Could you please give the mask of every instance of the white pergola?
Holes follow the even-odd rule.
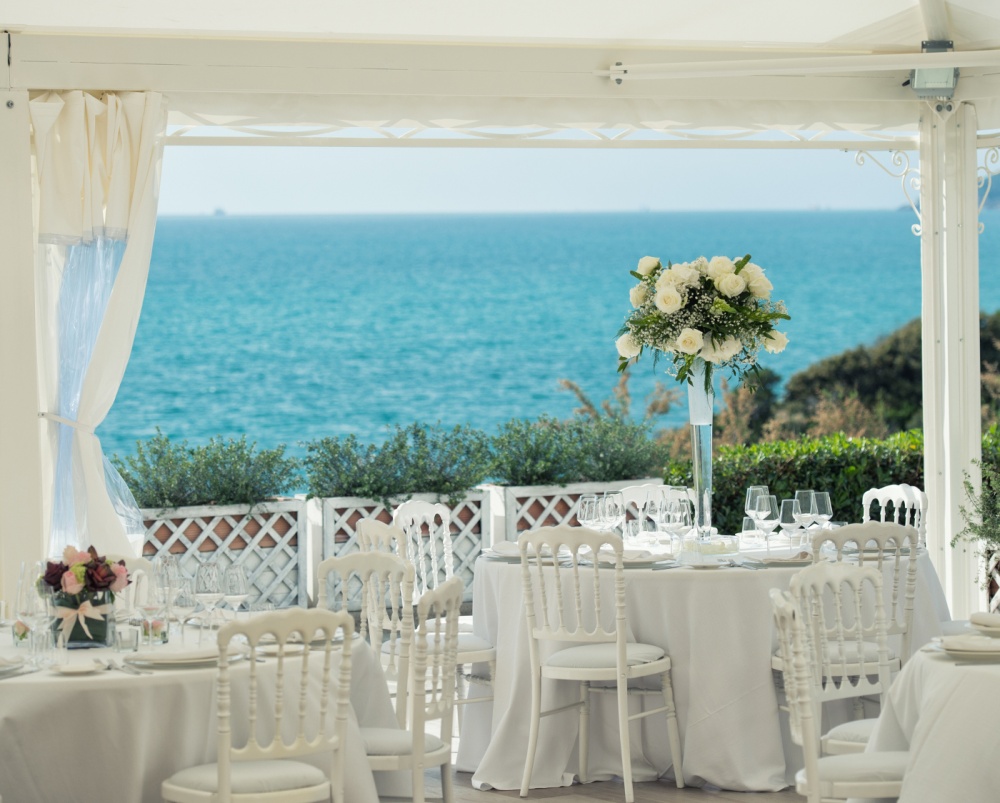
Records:
[[[899,179],[915,203],[922,246],[923,398],[929,548],[956,617],[981,607],[975,558],[948,545],[961,528],[962,477],[980,455],[978,186],[997,164],[1000,124],[1000,5],[994,0],[840,0],[805,4],[798,0],[644,0],[615,4],[583,0],[512,1],[496,6],[459,0],[371,3],[247,0],[149,2],[8,0],[0,10],[0,84],[0,242],[4,242],[0,329],[0,596],[11,596],[19,561],[45,554],[52,483],[42,433],[36,308],[29,98],[47,91],[162,92],[169,107],[168,145],[287,145],[376,147],[837,148],[869,153]],[[924,99],[907,83],[913,69],[921,81],[949,76],[955,67],[961,71],[953,97]],[[919,164],[889,154],[918,150]]]

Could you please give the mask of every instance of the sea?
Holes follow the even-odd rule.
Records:
[[[785,380],[823,358],[877,340],[920,314],[920,244],[911,229],[916,217],[909,211],[637,212],[633,213],[162,217],[158,220],[145,299],[131,358],[113,408],[98,432],[106,453],[127,456],[159,429],[174,440],[200,446],[213,437],[246,437],[264,449],[284,444],[287,454],[302,456],[308,441],[352,434],[365,442],[380,443],[392,426],[414,423],[468,424],[490,432],[510,418],[570,417],[578,401],[558,381],[572,379],[596,403],[610,397],[617,380],[616,334],[629,309],[630,270],[644,254],[678,262],[702,256],[751,254],[775,286],[772,298],[784,300],[792,319],[780,327],[790,336],[786,351],[761,360]],[[1000,308],[1000,210],[984,210],[981,240],[981,309],[992,312]],[[633,414],[640,415],[656,382],[670,379],[646,356],[632,371]],[[683,402],[661,419],[661,427],[684,424],[687,409]]]

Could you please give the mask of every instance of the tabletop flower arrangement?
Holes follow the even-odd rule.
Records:
[[[103,646],[111,643],[113,632],[110,622],[113,618],[113,605],[115,594],[125,589],[131,581],[124,561],[113,562],[98,554],[93,545],[86,552],[71,546],[65,549],[60,562],[49,561],[41,581],[52,590],[56,613],[54,628],[57,634],[67,645],[82,646]]]
[[[774,353],[782,351],[788,343],[788,337],[774,327],[777,321],[790,319],[783,302],[769,300],[773,287],[761,267],[750,262],[750,254],[735,261],[725,256],[700,257],[689,263],[667,263],[665,268],[658,257],[644,256],[632,274],[639,282],[629,290],[632,308],[621,329],[616,343],[619,356],[619,371],[623,371],[648,348],[671,359],[673,368],[667,370],[681,382],[690,382],[698,358],[705,363],[705,388],[711,388],[713,368],[730,369],[740,381],[749,373],[758,371],[757,356],[761,348]]]

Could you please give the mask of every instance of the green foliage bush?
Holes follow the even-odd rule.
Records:
[[[212,438],[206,446],[189,447],[186,441],[176,444],[158,429],[156,434],[145,443],[137,442],[135,455],[122,459],[115,455],[110,459],[132,491],[140,508],[168,508],[208,504],[223,505],[241,504],[254,505],[273,497],[290,492],[299,483],[299,461],[284,456],[284,446],[257,451],[256,443],[248,443],[245,435],[237,439]]]
[[[626,419],[602,417],[598,419],[574,419],[569,428],[575,432],[579,451],[578,463],[578,481],[605,482],[645,478],[660,475],[667,460],[667,448],[651,438],[651,425],[647,422],[634,422]]]
[[[493,462],[488,435],[467,425],[449,429],[416,423],[404,428],[398,426],[381,446],[361,444],[354,435],[338,438],[324,438],[307,444],[306,466],[310,497],[359,497],[379,500],[385,504],[416,493],[430,493],[447,498],[453,505],[467,492],[485,480],[490,473]]]
[[[720,532],[735,533],[741,531],[746,487],[763,483],[780,499],[792,497],[798,488],[830,492],[834,521],[861,521],[861,500],[864,492],[873,487],[902,483],[923,487],[923,440],[921,431],[907,431],[882,440],[862,438],[853,439],[840,435],[719,448],[713,463],[713,524]],[[664,481],[669,484],[692,485],[691,465],[687,462],[668,465]]]
[[[553,418],[543,416],[537,420],[513,419],[499,426],[498,433],[493,439],[492,446],[494,461],[492,474],[494,480],[501,484],[514,486],[533,485],[563,485],[573,481],[578,473],[577,463],[579,452],[579,445],[565,424]]]

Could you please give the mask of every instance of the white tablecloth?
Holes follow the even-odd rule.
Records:
[[[787,738],[787,724],[779,716],[770,660],[774,644],[769,588],[786,588],[795,569],[782,567],[757,570],[726,568],[708,571],[685,568],[665,570],[627,569],[625,573],[629,639],[658,645],[670,653],[686,780],[693,784],[709,784],[736,791],[774,791],[785,787],[802,760]],[[496,645],[498,658],[492,709],[488,704],[466,705],[457,768],[472,773],[476,788],[519,789],[530,720],[530,673],[520,566],[482,559],[477,562],[474,591],[475,631]],[[576,771],[577,715],[575,711],[543,719],[532,785],[539,788],[569,785]],[[591,725],[590,769],[595,778],[621,775],[614,695],[595,697]],[[664,716],[652,716],[633,726],[633,771],[635,780],[654,780],[670,759]],[[914,649],[940,632],[939,620],[948,616],[943,594],[928,558],[919,558],[914,635]],[[573,684],[543,684],[544,707],[555,704],[557,691],[570,703]],[[608,595],[612,594],[612,571],[604,571]],[[849,717],[849,707],[832,715]]]
[[[217,668],[157,670],[152,675],[132,676],[114,670],[79,676],[58,675],[50,670],[0,680],[0,797],[12,803],[106,803],[110,801],[161,801],[160,783],[178,770],[216,759],[215,683]],[[356,718],[349,723],[345,787],[346,799],[355,803],[377,803],[378,795],[358,731],[358,723],[378,727],[396,727],[396,719],[379,658],[364,641],[355,638],[352,649],[352,685],[350,698]],[[234,703],[246,696],[249,665],[245,662],[231,666]],[[70,659],[76,663],[94,657],[122,658],[110,650],[72,650]],[[256,664],[260,683],[274,685],[276,660]],[[6,636],[0,654],[7,656],[27,654],[11,647]]]
[[[895,679],[869,744],[868,750],[910,750],[910,755],[899,803],[941,803],[945,801],[995,801],[1000,799],[1000,702],[1000,664],[956,665],[956,661],[941,653],[918,652]]]

